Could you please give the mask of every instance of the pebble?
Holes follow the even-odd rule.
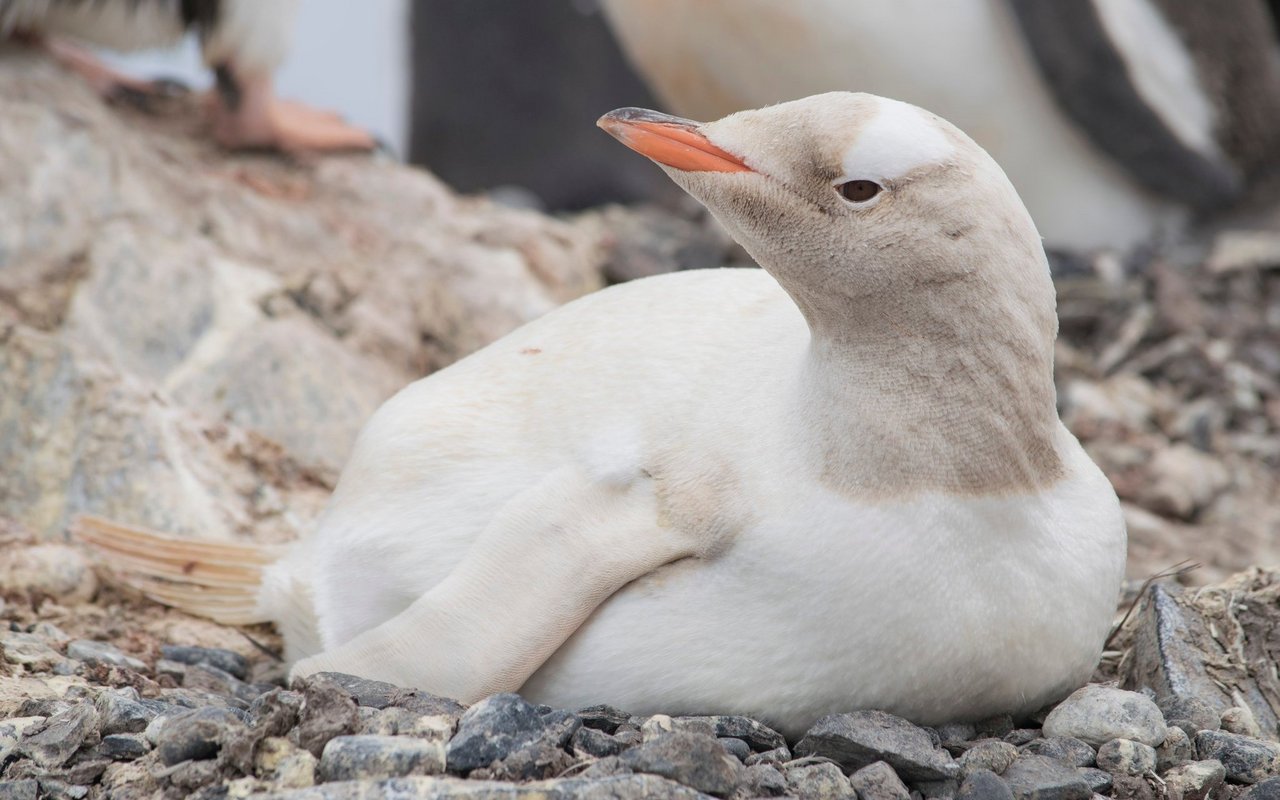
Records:
[[[966,776],[959,788],[956,798],[960,800],[1013,800],[1014,795],[1007,782],[990,770],[976,770]]]
[[[745,769],[745,776],[740,794],[744,794],[751,797],[780,797],[786,794],[788,786],[785,777],[775,766],[763,764],[757,764]]]
[[[40,786],[35,779],[23,779],[21,780],[0,780],[0,798],[7,800],[37,800]]]
[[[359,733],[370,735],[406,735],[434,739],[446,740],[453,734],[453,722],[450,717],[422,715],[408,709],[393,706],[380,709],[375,709],[361,706],[359,710],[361,717]]]
[[[1112,788],[1114,779],[1112,773],[1106,771],[1101,769],[1091,768],[1081,768],[1077,771],[1084,779],[1094,793],[1103,793],[1108,791]]]
[[[1190,738],[1201,730],[1218,730],[1220,726],[1220,714],[1206,702],[1196,697],[1182,697],[1171,695],[1158,701],[1158,706],[1169,726],[1181,726]]]
[[[1167,726],[1159,709],[1153,701],[1143,694],[1097,685],[1088,685],[1076,691],[1054,708],[1045,719],[1043,730],[1045,738],[1073,736],[1096,748],[1113,739],[1129,739],[1154,747],[1160,745],[1167,735]]]
[[[163,659],[185,665],[194,665],[198,664],[215,668],[223,671],[242,681],[247,679],[248,671],[248,660],[243,656],[227,649],[192,646],[162,645],[161,652]]]
[[[98,746],[98,753],[105,758],[113,760],[133,760],[144,756],[151,751],[151,745],[141,734],[133,733],[116,733],[103,736]]]
[[[290,733],[290,740],[316,757],[320,757],[327,742],[337,736],[354,734],[360,727],[360,718],[356,699],[332,673],[320,673],[295,684],[301,689],[303,701],[298,713],[298,723]]]
[[[42,723],[25,730],[17,749],[45,769],[52,769],[64,765],[83,744],[94,745],[98,740],[98,716],[92,703],[81,702],[70,706],[51,716]]]
[[[1091,767],[1095,762],[1095,750],[1086,743],[1073,737],[1055,737],[1046,739],[1038,739],[1031,742],[1025,747],[1027,752],[1048,757],[1074,767]]]
[[[1020,800],[1088,800],[1093,793],[1088,784],[1078,771],[1047,757],[1035,755],[1022,755],[1005,771],[1003,778],[1011,790],[1014,797]]]
[[[1236,783],[1253,784],[1280,774],[1280,745],[1226,732],[1205,730],[1196,734],[1195,741],[1196,751],[1200,758],[1216,760],[1223,764],[1228,779]]]
[[[910,792],[892,767],[884,761],[877,761],[854,772],[849,778],[849,782],[861,800],[910,800]]]
[[[124,653],[114,646],[108,643],[98,641],[81,639],[68,643],[66,653],[67,657],[87,664],[123,667],[137,671],[144,671],[148,668],[145,663],[138,659]]]
[[[228,708],[206,707],[181,713],[166,719],[155,738],[155,747],[160,761],[168,767],[190,760],[198,761],[215,758],[223,744],[237,729],[245,727],[241,718]]]
[[[1253,785],[1237,796],[1238,800],[1280,800],[1280,778],[1271,778]],[[1171,793],[1170,800],[1174,800]]]
[[[1220,729],[1230,733],[1257,738],[1261,738],[1262,734],[1260,727],[1249,709],[1241,707],[1231,707],[1224,710],[1220,717]]]
[[[187,666],[181,678],[183,687],[231,697],[250,703],[271,687],[258,686],[245,683],[230,673],[215,667],[201,664]]]
[[[512,692],[489,696],[472,706],[461,718],[457,732],[449,743],[447,751],[448,769],[452,772],[465,773],[507,758],[519,750],[546,741],[555,747],[563,747],[570,741],[581,723],[576,716],[566,711],[550,709],[544,706],[534,706]]]
[[[728,797],[745,781],[745,769],[738,760],[725,749],[719,740],[711,736],[685,731],[674,731],[654,738],[624,752],[619,758],[621,763],[634,772],[653,774],[670,779],[701,792],[719,797]]]
[[[575,753],[588,755],[598,758],[616,755],[624,750],[623,744],[614,737],[601,730],[584,726],[576,731],[571,742],[572,749]]]
[[[976,727],[970,723],[947,723],[935,728],[942,744],[947,749],[963,750],[967,743],[977,737]]]
[[[359,706],[377,708],[399,707],[425,716],[447,716],[456,721],[466,709],[454,700],[414,689],[399,687],[389,683],[367,679],[342,673],[330,673],[314,675],[311,680],[319,680],[330,685],[336,685],[349,695]]]
[[[278,736],[270,736],[261,740],[254,753],[254,772],[258,777],[268,779],[278,788],[300,788],[315,785],[318,761],[309,751],[298,748],[286,739]]]
[[[1215,760],[1207,760],[1188,763],[1169,770],[1163,777],[1169,800],[1203,800],[1212,793],[1215,793],[1225,780],[1226,774],[1223,764]],[[1268,783],[1274,784],[1277,790],[1273,796],[1275,800],[1280,800],[1280,779],[1273,779],[1257,784],[1254,788],[1261,787]],[[1253,800],[1265,800],[1262,796]]]
[[[987,770],[998,774],[1003,773],[1018,756],[1018,749],[1011,744],[1000,740],[990,739],[976,743],[962,754],[958,761],[962,775],[966,775],[979,770]]]
[[[792,760],[792,755],[790,750],[784,746],[760,753],[754,753],[743,762],[748,766],[760,763],[765,763],[780,766]]]
[[[1194,745],[1186,732],[1181,727],[1170,725],[1165,742],[1156,750],[1157,756],[1157,770],[1162,773],[1171,768],[1185,763],[1194,760],[1196,756]]]
[[[105,691],[101,692],[96,701],[96,706],[100,719],[100,730],[102,734],[136,733],[144,731],[148,725],[157,715],[157,707],[164,707],[168,705],[154,702],[143,704],[134,689]]]
[[[853,800],[857,795],[849,779],[839,767],[830,763],[817,763],[815,764],[800,764],[785,767],[784,772],[788,793],[798,798],[818,798],[822,800]]]
[[[752,749],[746,742],[741,739],[730,737],[720,737],[718,740],[725,749],[732,755],[742,761],[744,761],[752,755]]]
[[[353,735],[335,737],[326,744],[319,762],[317,774],[322,781],[335,781],[400,777],[412,774],[430,775],[442,773],[445,768],[445,748],[442,742],[419,739],[413,737]]]
[[[796,755],[812,755],[830,758],[850,772],[878,761],[886,761],[904,779],[914,781],[946,780],[959,778],[960,767],[947,752],[939,748],[930,733],[900,718],[882,711],[860,711],[850,713],[829,715],[819,720],[796,746]]]
[[[686,724],[693,723],[709,725],[713,736],[720,738],[734,738],[742,740],[755,752],[762,752],[786,746],[786,741],[782,735],[761,723],[747,717],[732,715],[718,715],[720,716],[676,717],[672,719],[675,730],[682,730]]]
[[[609,734],[614,734],[618,728],[630,720],[630,715],[611,706],[605,705],[596,705],[581,710],[577,713],[584,727],[603,731]]]
[[[1103,744],[1097,751],[1096,760],[1097,767],[1112,774],[1141,775],[1156,769],[1157,757],[1155,749],[1145,744],[1126,739],[1115,739]]]
[[[0,650],[3,650],[3,659],[9,663],[20,665],[32,672],[47,672],[63,660],[63,656],[51,647],[46,639],[34,634],[18,632],[4,632],[0,637]]]

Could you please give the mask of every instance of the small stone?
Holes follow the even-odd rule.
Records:
[[[717,715],[719,716],[677,717],[672,720],[676,730],[681,730],[687,723],[696,723],[710,725],[711,734],[718,738],[731,737],[745,741],[754,752],[762,752],[785,746],[786,742],[782,735],[768,727],[748,717],[732,715]]]
[[[621,763],[634,772],[659,775],[704,793],[719,797],[728,797],[745,781],[745,769],[738,760],[727,752],[718,740],[710,736],[682,731],[676,731],[659,736],[625,752],[619,758]]]
[[[1007,782],[993,772],[986,770],[976,770],[966,776],[960,787],[956,796],[957,800],[1013,800],[1014,795]]]
[[[243,682],[230,673],[215,667],[203,664],[194,664],[187,667],[184,671],[182,678],[183,687],[236,698],[250,703],[263,693],[263,689]]]
[[[1224,710],[1220,717],[1220,724],[1221,730],[1231,733],[1256,738],[1261,738],[1262,732],[1250,709],[1239,707],[1231,707]]]
[[[1188,735],[1181,727],[1170,725],[1164,744],[1156,749],[1157,757],[1157,771],[1162,773],[1169,769],[1191,761],[1195,759],[1195,747]]]
[[[157,715],[154,705],[143,704],[139,700],[136,690],[102,691],[95,702],[100,719],[100,729],[103,734],[136,733],[144,731],[148,725]]]
[[[1183,721],[1187,721],[1192,729],[1187,732],[1189,737],[1201,730],[1218,730],[1220,726],[1220,714],[1206,702],[1196,697],[1182,697],[1171,695],[1158,701],[1157,705],[1169,725],[1177,725]]]
[[[581,710],[577,713],[584,727],[600,730],[612,735],[622,725],[629,721],[630,715],[611,706],[605,705],[596,705]]]
[[[600,758],[616,755],[624,750],[622,743],[612,736],[601,730],[583,726],[576,731],[571,741],[571,745],[574,752]]]
[[[1020,747],[1040,737],[1041,733],[1041,729],[1034,729],[1024,728],[1011,731],[1001,738],[1003,741],[1016,747]]]
[[[1154,747],[1162,743],[1167,735],[1167,727],[1157,705],[1143,694],[1097,685],[1088,685],[1076,691],[1054,708],[1045,719],[1043,730],[1047,738],[1068,736],[1080,739],[1095,748],[1113,739],[1129,739]]]
[[[1091,767],[1095,762],[1095,750],[1086,743],[1073,737],[1056,737],[1045,739],[1038,739],[1031,742],[1025,747],[1027,752],[1048,757],[1074,767]]]
[[[1249,787],[1237,796],[1237,800],[1280,800],[1280,778],[1270,778]],[[1173,800],[1172,793],[1169,800]]]
[[[1133,775],[1142,775],[1156,768],[1157,758],[1155,749],[1147,745],[1127,739],[1115,739],[1105,743],[1098,749],[1096,759],[1097,767],[1112,774]]]
[[[55,647],[63,647],[71,641],[71,637],[54,624],[46,621],[38,622],[32,629],[31,633],[43,639]]]
[[[718,740],[727,751],[741,761],[745,761],[752,753],[751,747],[743,740],[732,737],[719,737]]]
[[[140,660],[124,653],[114,646],[104,642],[83,639],[73,641],[68,644],[66,653],[69,658],[93,665],[99,664],[127,668],[136,671],[143,671],[147,669],[146,664]]]
[[[1001,738],[1014,730],[1014,724],[1010,714],[1001,714],[974,723],[974,738]]]
[[[3,652],[4,661],[21,666],[32,672],[47,672],[64,659],[62,655],[50,647],[47,640],[37,635],[19,632],[4,632],[0,637],[0,648]]]
[[[37,800],[39,792],[39,783],[33,779],[25,779],[21,780],[0,780],[0,798],[7,800]]]
[[[399,688],[393,684],[381,681],[367,679],[343,673],[326,672],[317,674],[314,678],[337,685],[354,698],[358,705],[380,709],[388,707],[391,703],[392,698]]]
[[[1200,758],[1206,760],[1217,760],[1223,764],[1227,779],[1236,783],[1253,784],[1280,774],[1280,745],[1227,732],[1206,730],[1198,733],[1195,738],[1196,751]]]
[[[443,740],[449,739],[453,732],[453,723],[451,718],[443,716],[428,716],[416,713],[407,709],[392,706],[381,709],[375,709],[362,706],[358,709],[361,716],[359,733],[365,735],[404,735]]]
[[[104,736],[98,746],[98,753],[105,758],[117,761],[138,759],[151,751],[151,746],[142,734],[132,733],[117,733]]]
[[[987,770],[998,774],[1003,773],[1018,756],[1017,748],[1006,742],[994,739],[989,739],[978,743],[967,750],[958,758],[962,776],[978,770]]]
[[[883,761],[877,761],[854,772],[849,778],[849,782],[861,800],[910,800],[910,794],[900,777],[889,764]]]
[[[209,707],[187,711],[168,718],[160,729],[156,738],[156,748],[159,760],[168,767],[189,760],[197,761],[215,758],[224,743],[237,729],[245,727],[241,718],[228,708]]]
[[[175,679],[176,681],[181,682],[189,665],[183,663],[161,658],[156,661],[154,669],[155,676],[167,676]]]
[[[443,743],[407,737],[354,735],[335,737],[326,744],[319,762],[318,775],[322,781],[381,779],[416,774],[425,775],[442,773],[445,767],[445,749]]]
[[[1162,800],[1151,781],[1144,777],[1113,774],[1110,795],[1115,800]]]
[[[816,764],[801,764],[785,767],[784,774],[789,794],[799,798],[816,798],[822,800],[852,800],[858,796],[849,779],[839,767],[830,763],[818,763]]]
[[[776,766],[780,766],[792,760],[792,755],[790,750],[784,746],[760,753],[754,753],[744,760],[744,765],[751,766],[758,763],[772,764]]]
[[[290,740],[319,759],[328,741],[337,736],[354,734],[359,727],[360,721],[356,699],[333,677],[334,673],[319,673],[296,683],[303,693],[303,703],[299,713],[299,723],[289,734]]]
[[[1103,794],[1109,791],[1113,785],[1113,774],[1105,770],[1085,767],[1077,770],[1095,794]]]
[[[787,780],[775,766],[763,764],[757,764],[751,767],[746,768],[743,783],[743,794],[753,797],[779,797],[787,794]]]
[[[640,729],[643,741],[647,741],[675,731],[675,724],[671,717],[661,714],[657,714],[649,717],[641,724]],[[710,727],[706,726],[700,731],[691,731],[686,727],[686,732],[698,732],[704,735],[712,735]]]
[[[318,761],[311,753],[296,746],[283,737],[273,736],[261,740],[255,751],[253,767],[255,775],[271,781],[277,788],[303,788],[315,785]]]
[[[552,710],[543,706],[534,706],[515,694],[502,693],[488,697],[472,706],[461,718],[457,732],[449,743],[447,751],[448,769],[454,772],[465,773],[507,758],[520,749],[548,740],[555,747],[563,747],[570,741],[580,724],[570,712]]]
[[[1163,776],[1169,800],[1203,800],[1218,789],[1224,782],[1226,774],[1224,766],[1214,759],[1189,763],[1171,769]],[[1276,790],[1272,798],[1280,800],[1280,779],[1272,779],[1258,783],[1245,793],[1244,797],[1250,797],[1250,793],[1260,789],[1267,784],[1272,784]],[[1264,796],[1257,796],[1252,800],[1264,800]],[[1260,795],[1267,795],[1266,790],[1261,790]]]
[[[1005,771],[1003,778],[1011,790],[1014,797],[1020,800],[1088,800],[1092,795],[1092,790],[1077,770],[1047,757],[1035,755],[1022,755]]]
[[[904,779],[912,781],[946,780],[959,778],[959,766],[947,752],[940,749],[930,733],[900,718],[882,711],[860,711],[849,713],[829,715],[819,720],[796,746],[796,755],[815,755],[832,759],[850,772],[878,761],[885,761]]]
[[[161,652],[164,659],[186,665],[203,665],[219,669],[242,681],[247,679],[248,671],[248,660],[243,656],[227,649],[192,646],[162,645]]]
[[[943,746],[949,750],[959,747],[976,738],[977,734],[975,726],[969,723],[948,723],[935,728]]]
[[[92,703],[82,702],[73,705],[49,717],[42,724],[26,729],[17,749],[45,770],[59,767],[66,763],[82,745],[92,745],[98,743],[98,716]]]

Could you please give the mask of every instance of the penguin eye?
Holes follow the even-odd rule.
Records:
[[[838,189],[841,195],[847,200],[857,203],[865,202],[876,196],[881,190],[881,186],[870,180],[852,180],[839,185]]]

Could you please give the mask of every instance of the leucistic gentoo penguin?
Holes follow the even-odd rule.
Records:
[[[122,86],[137,91],[148,92],[149,84],[116,73],[64,38],[124,51],[171,46],[191,31],[199,37],[205,62],[214,70],[217,87],[211,102],[213,133],[218,142],[229,147],[272,147],[292,151],[371,149],[375,143],[369,133],[351,126],[333,114],[275,98],[272,76],[286,56],[297,0],[0,0],[0,35],[20,34],[41,39],[55,56],[87,78],[91,86],[105,95]]]
[[[614,286],[566,305],[392,397],[364,428],[319,527],[280,558],[240,546],[165,540],[90,518],[79,532],[157,598],[231,621],[273,619],[284,633],[295,676],[333,669],[469,700],[508,689],[561,708],[605,702],[639,713],[746,713],[796,735],[826,712],[880,708],[926,723],[1032,711],[1087,680],[1100,653],[1116,602],[1125,558],[1125,533],[1116,494],[1057,416],[1052,366],[1056,322],[1053,286],[1035,225],[999,166],[958,128],[914,106],[865,94],[831,93],[699,124],[635,108],[608,113],[599,123],[709,208],[763,268],[680,272]]]
[[[892,96],[932,109],[965,130],[1001,163],[1030,210],[1048,246],[1057,249],[1126,248],[1175,233],[1190,218],[1240,202],[1280,164],[1280,64],[1273,21],[1262,0],[1240,0],[1224,8],[1197,0],[872,0],[602,0],[608,19],[633,63],[670,111],[705,118],[817,92],[854,89]]]

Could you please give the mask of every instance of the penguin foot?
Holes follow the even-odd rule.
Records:
[[[336,113],[312,108],[300,103],[281,100],[275,96],[269,79],[239,81],[234,92],[220,91],[212,98],[213,130],[215,139],[224,146],[233,149],[275,149],[292,153],[343,151],[371,151],[377,146],[376,140],[370,133],[346,122]]]

